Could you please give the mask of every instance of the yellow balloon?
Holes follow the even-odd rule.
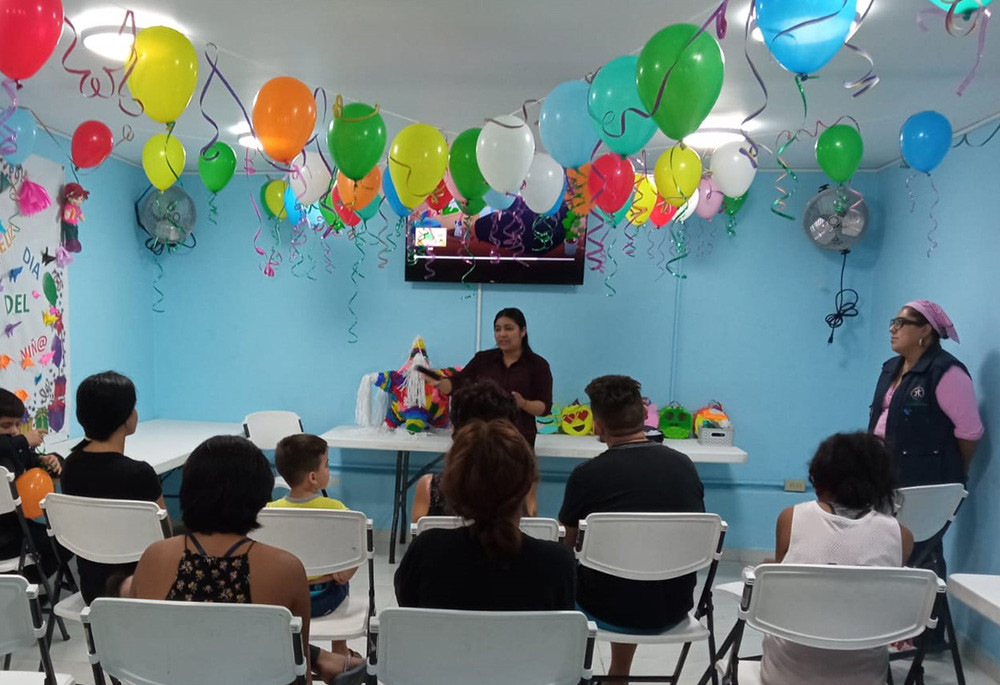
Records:
[[[627,215],[628,221],[634,225],[639,226],[644,225],[649,219],[655,206],[657,196],[657,192],[653,185],[645,175],[636,173],[635,178],[635,192],[632,205]]]
[[[677,146],[666,149],[657,160],[654,170],[654,180],[659,193],[668,204],[679,207],[685,204],[697,188],[700,182],[702,173],[702,163],[694,149]]]
[[[127,81],[132,96],[142,103],[144,111],[152,120],[163,123],[175,122],[189,104],[197,84],[198,74],[198,61],[196,51],[187,37],[175,30],[164,26],[156,26],[141,30],[136,36],[133,52],[127,61],[126,70],[132,69]]]
[[[164,134],[158,134],[150,138],[143,148],[142,165],[152,185],[161,191],[165,190],[175,183],[184,169],[186,161],[186,152],[180,141],[175,137]]]
[[[428,124],[416,123],[407,126],[394,138],[389,153],[390,174],[402,204],[412,210],[435,190],[444,177],[448,164],[448,145],[442,133]]]
[[[287,181],[279,180],[273,180],[265,184],[262,193],[263,201],[267,210],[270,215],[280,220],[284,220],[287,216],[284,200],[287,188]]]

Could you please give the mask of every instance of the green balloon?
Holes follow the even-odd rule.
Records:
[[[368,221],[378,214],[379,209],[383,200],[383,196],[379,195],[366,206],[358,211],[357,212],[358,216],[364,221]]]
[[[740,196],[735,198],[728,196],[724,196],[722,211],[730,216],[734,216],[742,207],[745,202],[748,195],[748,192]]]
[[[460,202],[458,203],[462,213],[470,216],[477,215],[486,207],[486,203],[484,199],[480,198],[472,198],[474,199],[469,199],[465,202]]]
[[[471,128],[464,131],[456,137],[451,146],[449,166],[454,184],[463,197],[470,201],[481,199],[489,189],[489,185],[483,177],[478,164],[476,153],[477,143],[481,128]]]
[[[819,136],[815,145],[816,158],[823,171],[834,181],[838,183],[844,183],[852,177],[860,164],[863,154],[863,141],[861,135],[855,127],[848,125],[841,124],[830,127]]]
[[[226,143],[218,141],[199,155],[198,165],[199,174],[206,188],[213,193],[221,191],[228,183],[234,175],[237,161],[234,150]]]
[[[343,227],[343,223],[330,203],[330,197],[328,193],[319,201],[318,206],[321,214],[325,222],[337,232]]]
[[[674,24],[661,30],[650,39],[640,53],[636,73],[637,89],[643,105],[663,132],[670,138],[678,141],[697,130],[714,106],[721,92],[724,76],[723,54],[716,40],[706,31],[699,33],[699,27],[689,24]],[[665,78],[667,82],[661,93],[661,87]]]
[[[327,140],[329,149],[339,170],[351,180],[359,181],[364,178],[379,161],[386,149],[386,129],[384,120],[375,108],[365,103],[352,103],[344,106],[340,112],[335,108],[333,120],[330,125]]]
[[[56,306],[58,293],[54,279],[50,273],[46,272],[43,277],[43,291],[47,300],[51,306]]]

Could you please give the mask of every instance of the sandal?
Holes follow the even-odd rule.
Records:
[[[363,660],[360,664],[352,668],[347,669],[342,673],[338,675],[331,681],[331,685],[361,685],[366,681],[367,675],[367,661]],[[352,656],[358,654],[352,651]]]

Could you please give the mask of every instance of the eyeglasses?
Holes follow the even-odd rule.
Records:
[[[889,329],[898,329],[903,327],[907,325],[912,325],[917,326],[921,325],[920,322],[911,319],[907,319],[902,317],[898,317],[890,319],[889,324]]]

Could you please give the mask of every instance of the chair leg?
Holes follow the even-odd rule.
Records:
[[[965,678],[959,648],[951,615],[949,602],[946,594],[941,594],[940,617],[945,623],[945,629],[948,647],[951,652],[955,671],[957,685],[965,685]]]
[[[684,666],[691,647],[691,643],[684,643],[673,674],[670,681],[674,685],[678,683],[681,672]]]
[[[12,653],[9,653],[4,656],[4,660],[3,669],[4,671],[10,670],[10,668],[12,657]]]

